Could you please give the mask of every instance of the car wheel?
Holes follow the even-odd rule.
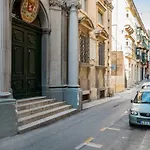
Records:
[[[129,120],[129,126],[132,127],[135,125],[133,124],[132,124]]]

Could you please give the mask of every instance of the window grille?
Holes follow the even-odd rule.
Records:
[[[105,64],[105,60],[104,59],[105,55],[104,51],[105,53],[105,44],[101,42],[99,44],[99,65],[100,65],[104,66]]]
[[[89,63],[90,49],[90,47],[89,42],[90,44],[89,36],[86,36],[81,34],[80,37],[80,62],[85,63]]]

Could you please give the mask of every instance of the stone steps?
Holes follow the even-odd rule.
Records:
[[[22,133],[35,129],[48,124],[51,124],[59,120],[71,115],[75,114],[77,111],[77,110],[72,108],[72,109],[67,110],[56,114],[42,119],[36,121],[25,125],[19,127],[18,129],[19,133]]]
[[[61,106],[65,104],[65,102],[57,102],[50,104],[46,105],[33,108],[25,110],[19,111],[18,114],[18,118],[20,118],[35,114],[41,112],[51,109]]]
[[[46,99],[46,96],[41,96],[39,97],[34,97],[25,99],[21,99],[17,101],[18,105],[21,104],[26,104],[28,101],[28,103],[31,102],[35,102],[39,100]]]
[[[18,125],[18,129],[19,133],[22,133],[39,127],[43,126],[43,125],[52,123],[60,119],[72,115],[70,114],[74,114],[77,110],[72,108],[71,105],[66,105],[65,102],[57,102],[56,100],[52,99],[44,99],[47,97],[36,97],[32,98],[19,100],[17,102],[17,107]]]
[[[30,102],[30,101],[24,104],[17,104],[17,110],[19,111],[29,109],[36,108],[37,107],[46,105],[51,104],[57,101],[53,99],[42,99],[44,100],[33,101],[35,102]]]
[[[33,115],[29,115],[29,116],[18,119],[18,125],[21,126],[19,125],[24,125],[38,120],[44,118],[55,114],[72,108],[71,107],[70,105],[65,105],[57,108],[56,108],[45,111],[38,113],[37,113]]]

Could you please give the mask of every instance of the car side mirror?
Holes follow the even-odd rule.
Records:
[[[132,103],[135,101],[131,100],[131,104]]]

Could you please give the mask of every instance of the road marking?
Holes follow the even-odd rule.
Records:
[[[116,131],[120,131],[120,129],[116,128],[107,128],[107,129]]]
[[[127,114],[129,112],[127,111],[126,111],[122,114],[120,115],[123,116]]]
[[[108,127],[105,127],[99,130],[102,132],[105,131],[107,128]]]
[[[105,127],[99,130],[102,132],[106,130],[109,130],[120,131],[120,129],[114,128]]]
[[[83,143],[81,144],[76,147],[75,146],[75,150],[79,150],[85,146],[87,144]]]
[[[98,149],[102,148],[103,145],[90,142],[91,143],[89,143],[86,145],[94,148],[100,148]]]
[[[79,150],[88,144],[93,140],[95,139],[92,137],[90,137],[82,143],[76,147],[75,146],[75,150]]]
[[[83,142],[87,144],[94,140],[94,138],[93,137],[89,137],[88,139]]]

